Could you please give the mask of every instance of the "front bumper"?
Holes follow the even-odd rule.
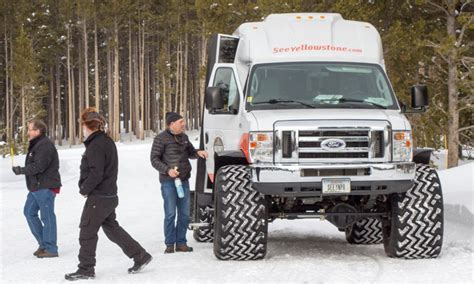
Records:
[[[266,195],[283,196],[308,197],[313,196],[323,196],[322,189],[322,179],[340,178],[349,179],[351,184],[351,192],[342,194],[324,194],[324,196],[328,195],[378,195],[405,192],[412,187],[415,174],[415,163],[411,162],[406,163],[364,164],[340,164],[334,165],[322,164],[300,165],[270,165],[256,164],[250,165],[251,169],[251,178],[254,188],[258,191]]]

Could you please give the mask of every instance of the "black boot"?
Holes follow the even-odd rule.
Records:
[[[132,267],[128,269],[128,273],[133,274],[133,273],[137,273],[144,269],[146,265],[148,265],[152,259],[152,257],[149,253],[145,252],[142,257],[139,258],[141,259],[135,260],[133,267]]]
[[[95,277],[95,273],[93,272],[88,272],[81,270],[77,270],[77,271],[73,273],[65,274],[65,279],[70,281],[83,280],[90,279],[94,279]]]

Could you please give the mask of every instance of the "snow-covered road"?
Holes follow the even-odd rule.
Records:
[[[189,244],[195,248],[194,253],[163,255],[163,210],[157,172],[150,166],[149,157],[151,139],[144,142],[122,143],[118,145],[120,159],[119,180],[119,192],[120,204],[117,210],[118,222],[153,255],[154,259],[142,273],[131,275],[126,273],[132,262],[100,232],[97,256],[96,283],[125,282],[195,283],[216,282],[285,282],[312,283],[342,281],[347,282],[419,282],[472,283],[474,262],[473,201],[473,163],[454,169],[440,172],[445,198],[446,209],[444,244],[441,257],[429,260],[407,260],[386,258],[382,245],[356,246],[347,243],[342,233],[329,223],[316,220],[277,220],[269,225],[268,254],[264,260],[243,262],[229,261],[219,261],[214,257],[211,243],[196,243],[189,231],[188,236]],[[0,159],[0,225],[1,283],[22,282],[63,282],[65,273],[74,271],[77,265],[78,241],[78,224],[84,200],[78,193],[77,184],[81,154],[84,150],[82,146],[69,149],[59,149],[63,187],[56,199],[56,212],[58,224],[58,241],[60,257],[53,259],[36,259],[31,253],[38,247],[28,228],[23,215],[23,205],[27,194],[23,177],[15,176],[11,171],[10,159]],[[17,164],[23,165],[24,155],[15,159]]]

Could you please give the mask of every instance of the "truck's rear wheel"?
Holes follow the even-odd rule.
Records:
[[[393,194],[390,201],[391,211],[391,220],[383,227],[384,243],[385,252],[388,256],[393,257],[412,259],[427,258],[435,258],[440,254],[442,246],[443,236],[443,202],[441,185],[436,171],[427,165],[417,165],[415,180],[414,186],[404,194]]]
[[[215,196],[214,253],[218,259],[225,260],[252,260],[265,258],[267,244],[267,234],[268,228],[267,219],[267,215],[264,196],[251,187],[250,176],[248,168],[244,166],[231,165],[220,168],[216,175]]]
[[[351,226],[346,229],[345,233],[346,239],[349,243],[354,244],[379,244],[383,242],[382,227],[382,223],[379,219],[375,218],[364,218],[354,223],[352,226]]]
[[[197,214],[197,221],[200,223],[208,223],[209,225],[210,226],[195,228],[193,231],[193,236],[196,241],[201,242],[212,242],[213,240],[214,229],[213,228],[214,224],[213,219],[213,214],[210,210],[209,212],[210,206],[196,206],[195,214]]]

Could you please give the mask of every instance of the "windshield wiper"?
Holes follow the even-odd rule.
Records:
[[[341,102],[358,103],[368,104],[382,109],[386,109],[388,108],[382,105],[378,104],[368,101],[363,100],[351,99],[342,98],[337,101]]]
[[[339,98],[340,99],[335,99],[319,100],[321,101],[340,102],[345,103],[343,102],[354,103],[358,103],[371,105],[381,109],[387,109],[387,107],[379,104],[374,103],[369,101],[353,99]]]
[[[315,106],[299,101],[293,100],[287,100],[275,99],[271,99],[267,101],[255,102],[253,102],[252,105],[263,104],[278,104],[283,103],[281,104],[288,103],[295,103],[311,108],[315,108]]]

